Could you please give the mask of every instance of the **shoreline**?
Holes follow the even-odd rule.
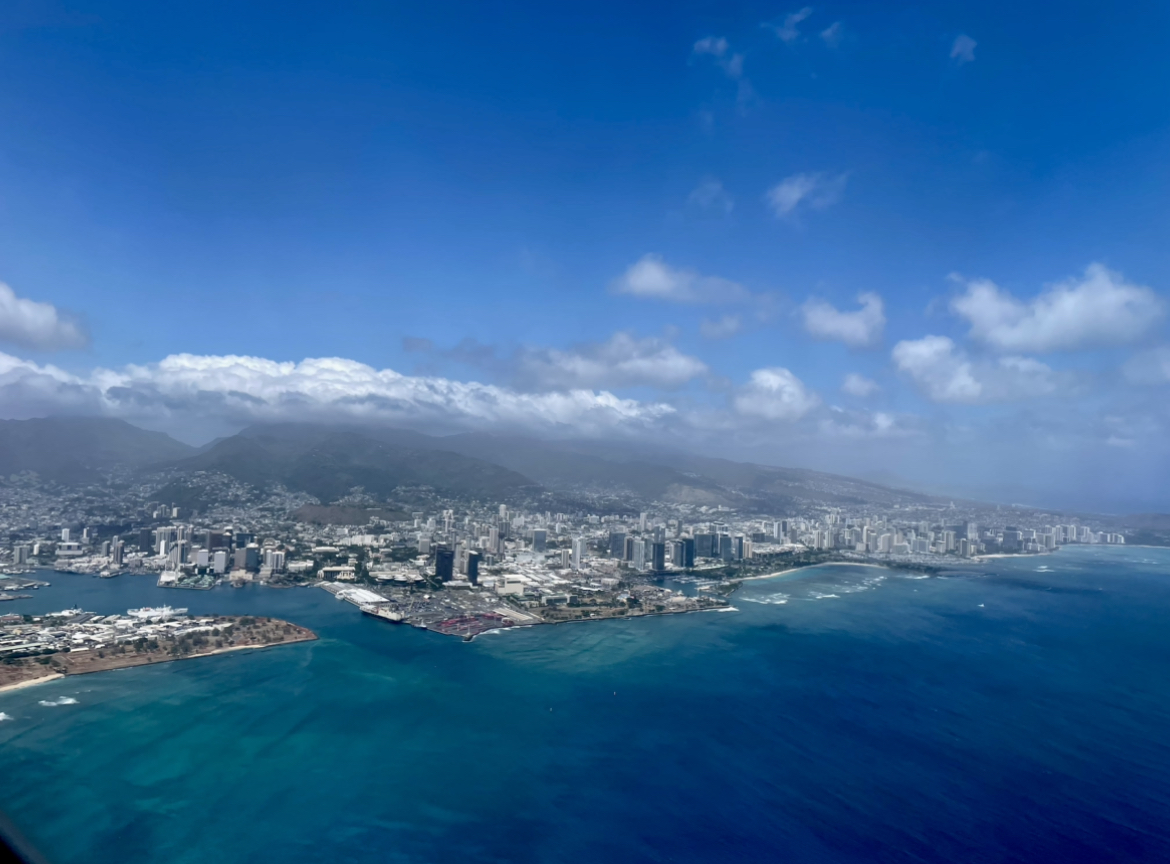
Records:
[[[741,583],[751,581],[756,581],[781,577],[807,570],[830,566],[846,566],[890,569],[891,565],[880,563],[870,563],[850,561],[829,561],[815,564],[810,564],[762,575],[737,578],[729,581],[736,583]]]
[[[260,650],[298,643],[316,641],[321,637],[310,630],[308,635],[279,642],[229,646],[204,652],[177,656],[169,656],[111,667],[52,673],[36,678],[0,685],[0,694],[57,680],[91,674],[116,671],[207,657],[245,650]]]
[[[68,676],[63,673],[52,673],[48,675],[0,686],[0,693],[8,692],[26,688],[50,681],[61,679]]]
[[[609,616],[598,618],[582,618],[559,621],[547,621],[543,620],[527,624],[516,624],[510,627],[494,628],[479,633],[463,641],[472,642],[481,636],[489,634],[501,634],[515,630],[580,623],[593,623],[609,621],[635,621],[641,618],[703,613],[710,612],[736,612],[741,611],[730,604],[723,606],[718,606],[701,609],[694,609],[643,613],[631,616]],[[442,635],[450,635],[440,633],[436,631],[427,631]]]

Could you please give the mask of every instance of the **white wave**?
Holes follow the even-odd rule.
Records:
[[[55,700],[40,700],[39,704],[43,706],[50,707],[65,705],[78,704],[78,701],[74,698],[66,696],[62,696]]]
[[[789,595],[777,592],[777,593],[755,597],[745,597],[738,598],[748,602],[770,605],[782,605],[787,603],[789,599]]]
[[[839,599],[839,595],[833,593],[825,594],[815,591],[811,591],[808,599],[814,600],[827,599]]]
[[[0,712],[0,722],[12,720],[15,719],[11,716],[3,712]]]

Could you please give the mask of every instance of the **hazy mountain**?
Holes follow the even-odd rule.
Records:
[[[832,474],[708,458],[642,444],[584,441],[544,441],[527,437],[472,433],[438,437],[408,430],[372,426],[301,424],[260,424],[197,449],[115,419],[52,418],[26,421],[0,421],[0,473],[34,470],[46,478],[65,481],[88,479],[98,469],[120,466],[139,468],[169,467],[185,474],[217,470],[251,486],[264,487],[277,483],[331,503],[357,486],[382,499],[401,486],[429,486],[445,494],[501,499],[538,486],[569,497],[585,494],[623,495],[634,499],[713,505],[722,504],[779,513],[809,504],[904,504],[932,500],[928,495]],[[182,480],[167,495],[187,494]]]
[[[761,465],[699,456],[671,450],[617,442],[551,441],[473,433],[439,439],[444,447],[512,468],[553,489],[622,489],[641,498],[700,504],[728,504],[780,511],[806,503],[832,504],[905,504],[933,500],[928,495],[823,472]]]
[[[292,490],[306,492],[325,502],[336,501],[358,485],[375,497],[385,497],[401,486],[429,486],[444,493],[498,498],[534,485],[531,479],[501,466],[431,446],[441,440],[413,433],[399,433],[396,429],[376,436],[366,429],[290,424],[252,426],[239,434],[220,441],[202,453],[176,462],[173,467],[185,472],[219,471],[256,487],[279,483]]]
[[[104,418],[40,418],[27,420],[0,420],[0,476],[26,471],[34,471],[43,478],[60,482],[79,482],[95,477],[98,470],[121,466],[135,468],[173,461],[190,455],[195,449],[162,433],[146,431],[120,420]]]

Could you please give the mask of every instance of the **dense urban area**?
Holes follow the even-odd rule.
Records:
[[[180,489],[200,488],[205,507],[193,508],[162,497],[157,478],[147,483],[128,474],[70,488],[43,483],[35,474],[9,476],[0,487],[0,538],[4,540],[0,600],[37,588],[36,568],[111,577],[145,573],[164,588],[208,589],[218,584],[262,583],[274,587],[319,586],[371,615],[465,638],[512,626],[724,608],[736,580],[837,559],[929,570],[953,567],[989,554],[1043,554],[1066,544],[1124,544],[1125,534],[1044,512],[929,499],[883,505],[807,503],[799,513],[769,514],[698,503],[640,501],[621,496],[579,496],[572,513],[540,509],[541,499],[503,503],[441,494],[427,487],[400,488],[399,504],[391,496],[375,499],[358,486],[331,503],[277,484],[261,489],[212,470],[187,475]]]

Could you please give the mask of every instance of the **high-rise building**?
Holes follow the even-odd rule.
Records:
[[[584,538],[574,538],[572,548],[572,568],[579,571],[583,569],[583,563],[586,556],[587,542]]]
[[[732,558],[738,561],[744,559],[745,555],[745,537],[742,535],[736,535],[732,540]]]
[[[125,550],[125,541],[116,538],[112,543],[110,556],[112,565],[119,567],[123,565]]]
[[[695,535],[694,540],[695,547],[694,551],[695,557],[702,558],[707,558],[716,557],[717,548],[716,547],[717,542],[714,534],[704,533]]]
[[[447,547],[441,545],[435,547],[435,575],[441,581],[446,582],[452,580],[454,573],[454,551]]]
[[[216,574],[221,575],[225,574],[228,568],[227,551],[223,549],[219,549],[214,552],[213,563],[213,569]]]
[[[665,541],[656,541],[651,543],[650,566],[653,571],[658,572],[665,570]]]
[[[688,568],[692,568],[695,566],[696,550],[696,542],[694,538],[689,537],[685,537],[676,542],[682,546],[682,551],[681,560],[676,560],[675,565],[679,567]]]
[[[645,512],[641,512],[639,520],[639,530],[645,533],[647,526],[648,514]]]
[[[628,562],[632,562],[634,553],[634,543],[636,538],[629,536],[627,536],[625,540],[625,547],[623,559]]]
[[[71,532],[69,528],[61,528],[61,536],[60,538],[62,542],[69,542],[71,538]]]
[[[720,534],[718,537],[718,555],[712,557],[718,557],[726,561],[734,560],[734,551],[732,537],[727,534]]]
[[[632,553],[631,558],[632,566],[639,571],[644,571],[646,568],[646,561],[647,557],[646,550],[646,542],[640,538],[634,538],[632,541]]]
[[[468,581],[474,585],[478,584],[479,565],[481,560],[480,552],[470,551],[467,557],[467,573]]]
[[[26,564],[29,562],[31,550],[29,546],[25,545],[18,545],[14,547],[13,556],[14,564],[21,565]]]
[[[621,559],[625,557],[626,532],[611,532],[609,536],[609,554],[611,558],[616,558]]]
[[[544,552],[546,548],[547,534],[546,530],[542,529],[533,529],[533,550],[536,552]]]

